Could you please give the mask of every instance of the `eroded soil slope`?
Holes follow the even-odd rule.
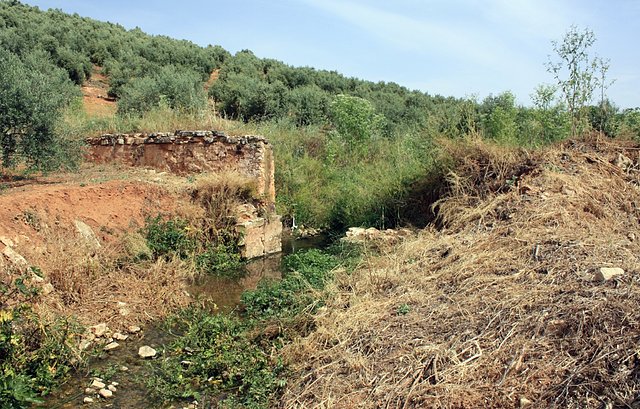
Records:
[[[145,225],[145,218],[173,214],[185,200],[182,186],[188,182],[183,179],[150,171],[97,167],[90,167],[79,174],[69,174],[16,182],[0,192],[0,255],[0,270],[4,281],[22,277],[26,283],[41,289],[35,300],[35,308],[44,314],[76,316],[85,325],[108,322],[121,327],[159,317],[172,308],[187,303],[187,296],[183,293],[184,277],[176,272],[178,267],[170,263],[133,263],[148,251],[139,230]]]

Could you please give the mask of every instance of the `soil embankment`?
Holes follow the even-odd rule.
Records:
[[[296,367],[281,407],[447,408],[569,407],[573,408],[638,407],[640,384],[640,357],[637,350],[640,337],[640,243],[637,230],[640,225],[640,160],[636,143],[593,137],[571,141],[534,153],[493,147],[478,141],[449,147],[456,164],[449,178],[448,193],[436,204],[443,230],[428,229],[392,248],[377,243],[381,255],[368,257],[354,273],[337,278],[333,299],[316,319],[316,332],[286,350],[288,360]]]

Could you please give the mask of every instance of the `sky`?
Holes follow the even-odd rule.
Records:
[[[147,33],[189,40],[200,45],[220,45],[232,53],[245,49],[253,51],[258,57],[276,59],[293,66],[304,66],[337,71],[347,76],[374,81],[393,82],[434,95],[483,98],[506,91],[513,92],[519,104],[531,105],[530,96],[539,84],[553,84],[555,80],[544,66],[550,57],[556,61],[551,41],[560,40],[572,25],[593,30],[597,39],[590,53],[611,61],[607,77],[615,81],[607,91],[608,97],[620,108],[640,107],[640,4],[640,0],[319,0],[238,0],[232,1],[176,0],[117,0],[101,1],[79,0],[25,0],[42,9],[57,8],[66,12],[120,24],[128,29],[138,27]]]

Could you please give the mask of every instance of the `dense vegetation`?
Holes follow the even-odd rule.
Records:
[[[534,146],[561,139],[574,129],[597,129],[611,136],[622,134],[637,136],[640,132],[640,109],[620,110],[604,97],[604,79],[601,100],[590,107],[591,99],[581,101],[586,105],[578,107],[561,101],[576,101],[576,97],[560,96],[556,90],[564,91],[562,81],[553,86],[541,85],[532,95],[533,107],[519,106],[509,91],[483,98],[457,99],[411,90],[393,83],[366,81],[308,67],[293,67],[272,59],[261,59],[246,49],[233,55],[218,46],[201,47],[190,42],[145,34],[139,29],[127,30],[119,25],[66,14],[58,10],[43,11],[14,1],[0,1],[0,54],[3,79],[11,85],[0,94],[3,113],[0,122],[1,151],[5,167],[26,161],[32,168],[55,168],[73,161],[69,140],[100,131],[139,131],[141,118],[175,118],[171,125],[205,123],[213,108],[220,116],[249,124],[232,126],[232,131],[255,131],[266,135],[276,147],[279,212],[296,216],[302,223],[339,229],[349,225],[391,226],[401,221],[417,222],[406,214],[408,193],[427,173],[435,181],[443,171],[443,162],[434,149],[436,138],[486,137],[504,144]],[[118,100],[117,120],[89,118],[74,101],[73,85],[83,84],[92,73],[92,66],[101,66],[110,83],[109,94]],[[25,89],[37,89],[41,104],[31,105]],[[548,65],[559,80],[563,61]],[[601,62],[602,76],[609,66]]]
[[[147,386],[158,401],[174,401],[178,399],[197,399],[205,408],[217,401],[217,407],[240,408],[266,408],[274,406],[277,391],[286,385],[286,366],[273,352],[311,329],[311,315],[321,306],[326,295],[325,287],[332,277],[333,270],[342,263],[337,255],[317,250],[312,250],[288,256],[284,261],[286,271],[282,281],[263,281],[257,289],[243,293],[243,303],[245,307],[242,312],[216,313],[197,307],[183,311],[168,321],[168,326],[181,334],[163,350],[165,359],[155,361],[149,365],[152,375],[147,378]],[[343,252],[341,256],[353,259],[353,253]]]
[[[532,106],[519,106],[509,90],[480,100],[474,97],[460,99],[411,90],[394,83],[366,81],[308,67],[293,67],[277,60],[259,58],[247,49],[233,55],[219,46],[206,47],[82,17],[55,10],[42,11],[13,0],[0,0],[0,171],[22,166],[32,172],[73,166],[78,162],[77,146],[82,137],[104,131],[170,130],[159,127],[213,123],[232,133],[262,133],[275,145],[278,212],[304,223],[337,231],[353,225],[388,227],[401,223],[425,224],[428,220],[430,199],[444,183],[452,158],[440,152],[441,141],[483,137],[501,144],[533,147],[560,140],[572,133],[596,130],[610,137],[640,137],[640,108],[621,110],[605,97],[607,63],[600,59],[579,89],[570,87],[579,67],[572,67],[571,44],[593,44],[593,33],[572,30],[565,43],[553,44],[561,59],[548,64],[557,84],[540,86],[531,94]],[[187,397],[205,400],[230,391],[227,404],[264,408],[283,383],[284,368],[271,356],[271,349],[307,330],[305,316],[319,306],[324,286],[337,262],[333,256],[311,253],[290,260],[290,273],[282,282],[262,284],[256,292],[245,294],[243,315],[214,315],[202,310],[187,311],[174,318],[183,335],[165,350],[167,358],[148,381],[162,401]],[[18,407],[38,400],[76,363],[69,341],[74,326],[64,321],[46,326],[21,303],[19,308],[9,302],[18,293],[28,301],[31,290],[18,281],[0,285],[0,407]],[[151,258],[193,258],[197,271],[218,272],[239,262],[229,254],[234,242],[207,225],[196,225],[199,236],[187,235],[184,220],[149,219],[145,232]],[[82,111],[79,90],[98,66],[109,79],[109,96],[118,101],[115,118],[93,118]],[[183,365],[182,350],[193,350],[190,366]],[[600,100],[594,101],[591,94],[599,87]],[[562,76],[568,68],[569,80]]]

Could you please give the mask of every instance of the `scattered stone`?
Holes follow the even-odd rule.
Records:
[[[121,371],[125,372],[129,370],[129,368],[125,366],[121,366],[120,369]]]
[[[99,394],[101,396],[105,398],[110,398],[113,396],[113,392],[111,390],[107,389],[100,389]]]
[[[104,352],[105,351],[108,351],[113,350],[119,347],[120,346],[116,341],[112,342],[103,347]]]
[[[141,331],[141,328],[138,326],[132,325],[127,328],[128,332],[133,334]]]
[[[634,164],[632,160],[626,156],[620,153],[618,153],[616,160],[615,159],[614,164],[624,170],[628,170],[627,169],[632,167]]]
[[[115,386],[113,385],[108,385],[107,389],[112,392],[116,392],[117,390]]]
[[[95,336],[98,337],[105,335],[108,330],[106,323],[100,323],[90,328]]]
[[[92,388],[101,389],[105,388],[106,385],[101,381],[98,379],[94,379],[91,385]]]
[[[41,291],[43,295],[47,295],[53,292],[54,290],[54,288],[52,284],[51,283],[47,283],[42,286],[42,290]]]
[[[530,406],[533,402],[525,397],[521,397],[519,403],[520,403],[520,407],[523,407]]]
[[[128,335],[125,335],[118,332],[116,332],[112,334],[112,338],[116,340],[123,341],[127,339],[128,337]]]
[[[90,397],[86,397],[83,399],[83,403],[88,404],[93,403],[94,401],[94,399]]]
[[[89,395],[93,394],[97,391],[93,388],[89,387],[87,387],[84,392]]]
[[[102,247],[97,237],[91,227],[85,223],[79,220],[74,220],[74,224],[77,230],[80,235],[91,248],[97,248],[95,249]]]
[[[145,358],[150,358],[156,356],[157,352],[156,350],[148,346],[143,346],[139,348],[139,352],[138,353],[140,357]]]
[[[114,381],[110,383],[112,384],[111,385],[115,386],[114,387],[119,385],[119,383]]]
[[[15,247],[15,243],[9,238],[4,236],[0,236],[0,243],[1,243],[8,247]]]
[[[624,275],[624,269],[616,267],[610,268],[606,267],[602,267],[595,273],[594,280],[597,281],[607,281],[617,276]]]
[[[10,247],[6,246],[2,253],[7,259],[10,263],[17,267],[22,268],[26,268],[30,266],[26,259]]]
[[[124,307],[119,309],[119,314],[122,316],[126,316],[130,314],[130,310],[127,308]]]

